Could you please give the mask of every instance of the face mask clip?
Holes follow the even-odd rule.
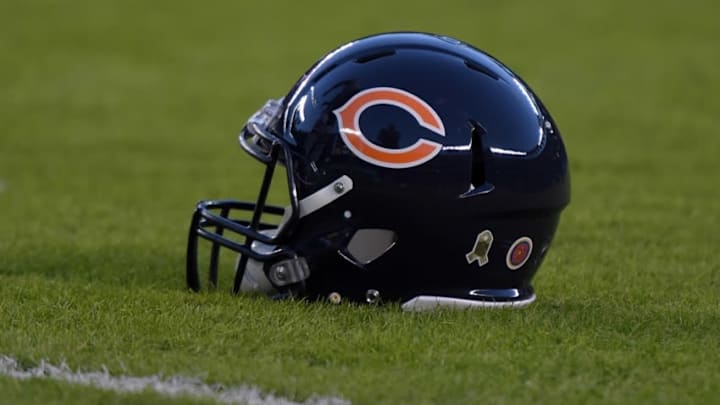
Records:
[[[269,280],[274,284],[281,287],[301,282],[307,279],[310,275],[310,270],[306,260],[302,257],[298,257],[279,261],[271,265],[267,273]]]

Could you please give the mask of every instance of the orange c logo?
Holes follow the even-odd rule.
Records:
[[[403,148],[384,148],[373,143],[363,135],[359,125],[359,119],[364,110],[375,105],[392,105],[403,109],[412,115],[420,125],[440,135],[445,136],[444,126],[438,114],[425,101],[410,93],[393,87],[376,87],[362,91],[354,96],[341,107],[333,111],[337,118],[342,139],[349,149],[358,157],[368,162],[379,166],[398,169],[414,167],[426,162],[435,157],[442,148],[442,144],[420,138],[413,145]]]

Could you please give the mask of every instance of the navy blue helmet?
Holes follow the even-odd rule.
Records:
[[[550,247],[563,208],[569,203],[570,187],[567,157],[558,128],[541,101],[519,77],[493,57],[463,42],[447,37],[421,33],[387,33],[359,39],[331,51],[311,67],[283,98],[270,100],[247,121],[238,138],[243,150],[267,167],[257,201],[215,200],[199,202],[192,219],[187,250],[187,282],[190,289],[199,290],[198,237],[211,241],[209,283],[214,286],[218,278],[218,254],[222,246],[238,253],[232,292],[261,291],[273,297],[325,298],[333,302],[399,302],[404,309],[417,310],[442,306],[462,307],[523,306],[536,299],[530,282]],[[269,205],[266,200],[275,169],[285,170],[289,196],[288,207]]]

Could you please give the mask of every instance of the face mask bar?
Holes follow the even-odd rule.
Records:
[[[237,262],[232,292],[238,294],[249,259],[266,263],[295,258],[297,255],[290,249],[280,246],[284,238],[297,220],[299,213],[295,180],[290,152],[279,138],[268,130],[269,125],[278,118],[281,111],[281,100],[270,100],[257,112],[252,116],[239,135],[240,144],[248,153],[267,166],[256,203],[232,200],[207,200],[198,203],[192,218],[189,232],[186,262],[186,277],[188,288],[196,292],[200,290],[200,284],[198,266],[198,236],[211,242],[209,274],[209,283],[212,289],[217,286],[219,253],[221,245],[242,255]],[[290,200],[290,211],[288,217],[283,207],[265,204],[276,165],[279,161],[285,163]],[[260,222],[263,214],[283,216],[283,220],[277,225]],[[251,220],[232,219],[231,214],[238,211],[252,212]],[[253,250],[252,245],[255,241],[275,247],[270,252]],[[244,243],[239,243],[225,236],[226,231],[245,237]],[[275,229],[275,233],[266,232]]]

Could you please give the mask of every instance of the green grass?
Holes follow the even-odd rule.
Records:
[[[66,360],[73,369],[108,370],[116,375],[179,374],[232,385],[251,384],[299,401],[314,394],[342,396],[356,403],[720,403],[720,262],[717,251],[720,241],[720,30],[716,1],[594,2],[549,1],[490,2],[372,1],[347,4],[282,1],[67,1],[5,0],[0,3],[0,180],[0,352],[33,364],[41,359]],[[193,295],[183,291],[184,247],[189,216],[196,200],[211,197],[254,198],[260,168],[235,145],[235,134],[249,115],[269,97],[281,95],[316,58],[339,43],[374,32],[405,29],[441,32],[483,47],[518,71],[544,99],[562,129],[571,161],[574,199],[564,215],[555,243],[535,281],[539,301],[524,310],[405,314],[395,307],[372,308],[269,301],[220,293]],[[0,403],[144,403],[171,402],[151,393],[121,395],[44,380],[18,381],[0,377]]]

